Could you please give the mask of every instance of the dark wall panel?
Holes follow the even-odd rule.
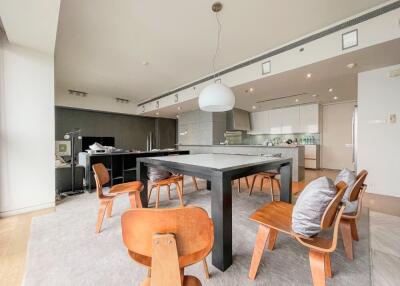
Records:
[[[112,113],[74,109],[62,107],[56,107],[55,114],[55,140],[63,140],[64,134],[77,128],[82,130],[82,136],[110,136],[115,137],[115,144],[117,148],[128,149],[137,149],[146,150],[146,136],[151,132],[160,142],[160,147],[165,148],[174,147],[175,141],[176,130],[175,127],[176,121],[172,119],[160,119],[158,124],[163,126],[162,130],[169,130],[161,133],[161,137],[157,138],[156,127],[156,118]],[[168,138],[165,144],[163,138]],[[173,137],[174,141],[170,141]],[[171,134],[168,132],[174,132]]]

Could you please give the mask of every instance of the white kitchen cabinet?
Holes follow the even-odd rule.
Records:
[[[318,145],[305,145],[305,151],[304,155],[305,161],[305,168],[312,169],[319,169],[320,167],[320,146]]]
[[[284,108],[280,109],[281,122],[281,133],[284,134],[288,134],[299,133],[300,131],[300,107],[298,106],[294,106],[292,107]]]
[[[251,124],[251,129],[250,134],[268,134],[269,132],[269,111],[262,111],[260,112],[254,112],[250,114]]]
[[[320,118],[319,105],[317,104],[311,104],[307,105],[300,105],[299,108],[299,115],[300,121],[299,132],[302,133],[319,133],[319,124]]]
[[[269,127],[269,134],[282,134],[282,114],[281,109],[274,109],[269,111],[269,122],[270,126]]]

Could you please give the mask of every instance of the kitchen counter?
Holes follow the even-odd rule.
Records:
[[[276,146],[254,145],[219,145],[183,144],[178,144],[177,147],[180,150],[189,150],[191,154],[224,154],[247,155],[257,156],[266,155],[276,155],[280,154],[282,158],[292,158],[293,162],[292,167],[292,175],[293,181],[300,181],[304,180],[304,167],[305,161],[304,156],[305,152],[305,148],[303,145],[293,146]]]

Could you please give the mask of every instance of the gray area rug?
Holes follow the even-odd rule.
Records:
[[[112,218],[104,219],[102,233],[95,234],[98,205],[97,194],[93,193],[67,198],[59,205],[55,213],[33,218],[24,285],[58,285],[140,285],[147,273],[146,268],[131,260],[122,242],[120,222],[120,216],[129,206],[128,197],[121,197],[115,201]],[[207,259],[211,277],[206,281],[201,263],[186,268],[185,273],[197,276],[206,285],[312,285],[307,249],[294,240],[280,233],[273,252],[265,252],[255,281],[250,281],[247,277],[258,225],[248,220],[249,215],[259,207],[271,200],[266,193],[255,192],[250,198],[243,190],[239,195],[234,188],[233,193],[233,245],[234,263],[227,271],[221,272],[211,265],[211,253]],[[327,280],[328,285],[370,285],[369,238],[368,215],[364,214],[359,222],[360,241],[354,243],[355,259],[352,263],[345,258],[341,239],[339,239],[337,251],[331,255],[333,278]],[[185,204],[203,207],[210,213],[210,191],[204,190],[195,192],[187,179],[188,184],[185,188]],[[168,201],[165,190],[161,196],[161,207],[173,207],[179,204],[176,193],[172,190],[172,199]],[[201,180],[198,185],[204,189],[206,184]],[[154,205],[154,192],[149,205]]]

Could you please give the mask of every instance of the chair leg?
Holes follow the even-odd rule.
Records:
[[[278,231],[274,229],[271,228],[270,230],[268,242],[268,247],[267,245],[268,250],[272,251],[274,248],[276,240],[278,235]]]
[[[136,198],[135,193],[137,192],[133,191],[131,192],[129,192],[130,207],[132,208],[136,208],[137,206]]]
[[[199,191],[198,185],[195,177],[193,176],[192,175],[192,180],[195,187],[196,191]]]
[[[107,210],[107,216],[109,219],[112,215],[113,200],[112,200],[108,203],[107,207],[106,212]]]
[[[332,278],[333,276],[331,268],[331,264],[330,255],[329,253],[325,253],[324,261],[325,265],[325,276],[329,278]]]
[[[250,196],[251,196],[254,186],[257,175],[254,175],[250,190],[249,195]]]
[[[158,208],[159,204],[160,194],[160,185],[157,186],[157,191],[156,206],[154,207]]]
[[[275,179],[276,183],[277,181],[278,191],[280,195],[281,187],[280,180],[279,179]]]
[[[206,279],[209,279],[210,278],[209,273],[207,262],[205,258],[204,257],[203,261],[202,261],[205,274]]]
[[[142,208],[142,204],[141,200],[140,193],[139,191],[135,191],[134,194],[136,203],[136,207],[138,208]]]
[[[148,201],[150,201],[151,194],[154,187],[155,186],[151,186],[151,187],[148,193]]]
[[[352,239],[356,241],[359,241],[359,238],[357,228],[356,221],[357,220],[354,219],[350,220],[351,228]]]
[[[272,203],[274,200],[274,195],[273,182],[272,178],[269,178],[270,187],[271,199]]]
[[[262,177],[260,185],[260,192],[262,192],[264,181],[264,177]]]
[[[251,262],[249,273],[248,275],[249,279],[253,280],[255,279],[264,250],[267,241],[270,233],[270,228],[267,227],[262,225],[259,225],[259,227],[257,235]]]
[[[343,242],[344,246],[345,255],[349,260],[353,260],[354,257],[353,256],[352,241],[351,226],[350,222],[346,220],[341,220],[340,223],[340,228]]]
[[[326,285],[325,276],[325,253],[320,252],[312,250],[309,251],[309,256],[311,271],[313,283],[314,286],[324,286]]]
[[[167,185],[168,193],[168,199],[170,200],[171,199],[170,190],[170,185]]]
[[[238,184],[238,193],[242,192],[241,191],[241,187],[240,178],[237,180]]]
[[[245,179],[248,190],[249,188],[249,183],[248,178],[246,175]]]
[[[179,184],[180,183],[176,183],[178,197],[179,197],[181,207],[184,207],[182,195],[181,188]]]
[[[147,272],[147,277],[150,278],[151,278],[151,267],[148,267]]]
[[[107,201],[101,201],[100,204],[98,213],[98,217],[96,227],[96,233],[100,233],[102,224],[106,210],[108,203]]]

